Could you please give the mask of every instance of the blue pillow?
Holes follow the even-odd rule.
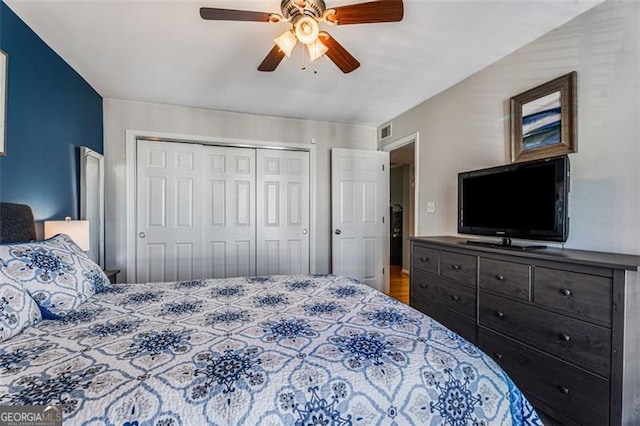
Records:
[[[109,280],[99,266],[93,262],[67,235],[59,234],[47,240],[23,243],[0,245],[0,257],[10,274],[18,280],[30,294],[39,306],[44,319],[58,319],[76,308],[97,292],[103,291],[109,288]]]
[[[21,284],[7,272],[5,267],[0,262],[0,343],[19,333],[24,329],[35,324],[42,319],[41,312],[38,306]]]

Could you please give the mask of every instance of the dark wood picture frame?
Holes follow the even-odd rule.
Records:
[[[512,97],[510,102],[511,110],[511,162],[517,162],[545,158],[577,152],[577,72],[574,71]],[[544,111],[535,102],[551,101],[553,107],[546,106]],[[525,125],[532,126],[525,121],[534,122],[534,128],[524,131]]]

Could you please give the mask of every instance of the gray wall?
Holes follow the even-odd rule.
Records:
[[[509,98],[573,70],[578,71],[578,152],[570,155],[572,170],[570,202],[570,236],[565,246],[575,248],[640,254],[640,114],[640,2],[607,1],[425,102],[392,120],[395,135],[404,136],[417,131],[420,135],[419,158],[419,235],[456,235],[457,197],[457,172],[509,163]],[[425,214],[427,201],[436,201],[436,214]]]
[[[126,184],[125,159],[126,145],[125,134],[127,130],[170,133],[184,135],[274,142],[273,146],[282,143],[295,143],[310,144],[311,138],[315,138],[317,181],[316,192],[317,220],[316,271],[323,274],[330,271],[331,236],[330,221],[330,149],[334,147],[360,149],[376,149],[376,128],[344,124],[253,115],[111,99],[104,99],[104,133],[106,213],[106,256],[108,268],[116,268],[124,271],[119,280],[126,280]]]

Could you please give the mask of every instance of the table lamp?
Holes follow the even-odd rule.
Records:
[[[90,232],[89,221],[85,220],[73,220],[69,217],[66,217],[65,220],[59,221],[44,221],[44,237],[47,239],[58,234],[64,234],[68,236],[85,252],[90,250]]]

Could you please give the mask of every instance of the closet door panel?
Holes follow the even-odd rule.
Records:
[[[298,151],[211,146],[195,144],[138,140],[137,145],[137,224],[136,281],[141,282],[185,280],[259,275],[309,273],[309,234],[310,200],[309,153]]]
[[[257,275],[309,273],[309,152],[257,149],[257,156],[257,229]]]
[[[202,146],[193,144],[144,141],[140,139],[137,143],[137,183],[136,278],[137,282],[188,280],[204,277],[202,265],[202,247],[201,198],[197,196],[202,190],[202,165],[201,156]]]
[[[205,273],[207,277],[220,278],[255,275],[255,241],[256,237],[255,204],[255,149],[241,148],[205,146],[203,150],[203,184],[206,189],[203,194],[203,231],[205,258]]]

